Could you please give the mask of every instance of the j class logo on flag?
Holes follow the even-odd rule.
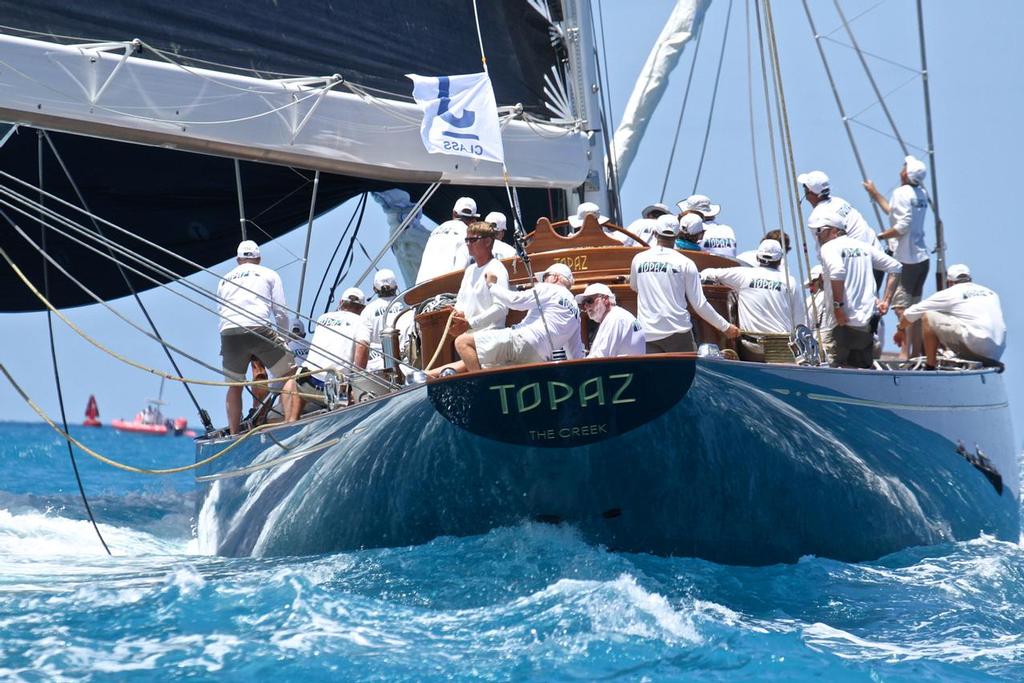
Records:
[[[421,134],[425,148],[430,153],[450,154],[503,163],[503,149],[495,96],[487,73],[470,74],[434,77],[406,74],[413,82],[413,97],[424,113]]]

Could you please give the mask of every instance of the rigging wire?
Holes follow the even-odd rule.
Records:
[[[761,72],[761,77],[768,134],[772,173],[777,210],[778,226],[781,231],[784,226],[783,204],[781,193],[781,185],[778,170],[778,164],[772,107],[767,68],[760,6],[760,0],[754,0]]]
[[[365,191],[360,197],[345,228],[342,233],[328,263],[324,269],[322,278],[316,293],[311,302],[310,307],[310,312],[308,318],[311,322],[314,319],[316,304],[321,294],[329,272],[350,228],[355,220],[360,208],[367,199],[367,194]]]
[[[623,220],[620,199],[620,193],[617,158],[614,140],[615,125],[613,113],[611,93],[607,65],[607,55],[603,16],[602,1],[598,0],[598,15],[601,41],[599,54],[594,54],[598,71],[598,82],[602,84],[602,108],[601,117],[603,136],[606,148],[609,152],[607,168],[611,187],[609,212],[618,224],[623,225]],[[594,29],[593,13],[591,13],[591,24]]]
[[[51,359],[60,414],[64,432],[68,432],[68,426],[59,369],[51,313],[47,310],[47,326]],[[101,544],[108,555],[113,555],[99,528],[85,491],[71,443],[67,442],[68,454],[81,498],[89,520]],[[40,204],[43,204],[43,137],[41,132],[37,132],[37,151],[38,179],[40,190]],[[44,258],[43,265],[43,279],[44,289],[48,297],[49,291],[49,270]],[[40,237],[43,251],[46,251],[46,227],[41,222],[40,229]]]
[[[753,87],[752,58],[752,43],[750,17],[750,3],[757,0],[748,0],[745,5],[746,47],[747,69],[747,92],[752,162],[752,166],[758,210],[762,232],[766,232],[766,221],[765,217],[757,151],[757,143],[755,129],[755,117]]]
[[[703,167],[713,120],[721,74],[724,62],[724,58],[731,19],[733,4],[733,0],[730,0],[729,3],[716,74],[713,88],[710,108],[700,156],[691,194],[696,194]]]
[[[123,280],[130,290],[135,301],[147,321],[155,339],[160,344],[173,368],[179,376],[183,374],[165,342],[149,312],[124,269],[118,264],[118,270]],[[64,161],[51,137],[43,129],[42,134],[64,173],[83,208],[91,214],[89,207],[73,176]],[[195,408],[199,418],[207,432],[213,431],[214,427],[208,412],[202,408],[187,381],[183,386]],[[102,236],[103,232],[98,222],[93,219],[92,223],[95,230]]]
[[[670,175],[687,105],[703,34],[703,30],[699,30],[695,40],[693,54],[684,92],[683,98],[676,126],[673,142],[667,164],[660,195],[659,201],[664,202],[665,194]]]
[[[366,207],[368,202],[366,200],[366,193],[364,193],[364,200],[359,210],[359,215],[351,238],[345,254],[342,259],[339,265],[338,273],[330,289],[325,306],[325,313],[329,311],[335,299],[336,290],[338,286],[348,274],[350,268],[354,260],[353,248],[357,242],[359,232],[361,228]]]

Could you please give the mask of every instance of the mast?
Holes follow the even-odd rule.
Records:
[[[604,133],[601,129],[601,88],[595,57],[595,44],[592,30],[593,22],[590,0],[563,0],[563,13],[574,113],[582,131],[590,139],[587,151],[587,175],[583,187],[583,201],[597,203],[603,210],[609,206],[609,189],[606,167],[607,152]],[[574,203],[570,197],[569,207],[574,209]]]
[[[928,73],[924,29],[923,10],[921,0],[917,0],[916,4],[921,64],[921,71],[925,111],[929,165],[931,177],[931,197],[935,223],[936,249],[936,289],[941,290],[945,288],[946,276],[944,229],[939,210],[939,200],[937,190],[937,174],[935,159]]]

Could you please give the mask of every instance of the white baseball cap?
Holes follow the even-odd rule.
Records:
[[[946,274],[948,280],[955,282],[964,279],[968,279],[972,276],[969,267],[964,264],[953,264],[948,267]]]
[[[574,277],[572,272],[568,265],[556,262],[549,266],[544,272],[537,276],[539,281],[542,281],[549,274],[559,275],[568,280],[570,287],[574,282]]]
[[[699,234],[704,231],[704,222],[700,216],[696,214],[684,214],[679,220],[681,233],[691,237]]]
[[[645,218],[650,218],[649,214],[656,211],[664,215],[672,212],[666,204],[660,202],[645,206],[640,215]]]
[[[492,211],[484,218],[484,222],[490,223],[494,226],[496,231],[501,232],[505,231],[507,227],[507,219],[504,213]]]
[[[381,269],[374,275],[373,286],[374,290],[378,290],[389,287],[393,288],[397,288],[397,280],[393,271],[389,269]]]
[[[251,240],[244,240],[238,244],[237,251],[236,253],[238,258],[261,258],[260,248],[258,244]]]
[[[811,230],[818,230],[831,227],[836,228],[845,229],[845,220],[834,211],[829,209],[826,205],[821,204],[810,213],[807,225]]]
[[[602,283],[590,283],[582,293],[575,296],[575,299],[578,304],[582,304],[587,299],[596,295],[604,295],[609,297],[612,302],[615,302],[615,296],[608,286]]]
[[[460,197],[455,203],[453,209],[453,213],[461,217],[479,217],[475,200],[469,197]]]
[[[609,222],[610,218],[600,213],[600,208],[597,204],[590,202],[584,202],[578,206],[575,216],[568,216],[568,223],[574,228],[580,228],[583,224],[584,220],[587,215],[593,215],[597,217],[598,224],[602,225]]]
[[[341,296],[341,301],[338,303],[349,302],[364,305],[365,303],[365,294],[359,287],[350,287],[343,292]]]
[[[680,229],[680,224],[679,220],[675,215],[669,214],[663,214],[656,219],[656,226],[654,231],[658,236],[665,237],[670,237],[674,238],[678,236]]]
[[[756,257],[758,261],[771,262],[779,262],[783,257],[783,250],[781,245],[777,240],[771,239],[765,239],[760,244],[756,253]]]
[[[812,267],[809,274],[809,278],[805,281],[804,286],[809,287],[814,281],[823,276],[823,267],[819,264]]]
[[[919,183],[923,181],[927,173],[927,168],[924,162],[911,155],[905,156],[905,164],[907,176],[913,183]]]
[[[717,216],[721,209],[720,205],[713,204],[708,196],[695,194],[677,203],[680,212],[695,211],[701,214],[706,220]]]
[[[823,171],[814,170],[797,176],[798,183],[815,194],[820,195],[830,190],[830,182],[828,177]]]

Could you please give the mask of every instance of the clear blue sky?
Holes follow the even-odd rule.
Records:
[[[1019,27],[1024,25],[1024,2],[987,0],[970,7],[948,0],[925,2],[940,199],[947,233],[948,261],[969,263],[978,281],[1000,292],[1009,329],[1006,376],[1019,435],[1024,404],[1024,376],[1018,367],[1024,359],[1017,336],[1024,323],[1024,308],[1016,303],[1016,286],[1024,244],[1012,199],[1023,149],[1019,130],[1024,81],[1019,65],[1024,63]],[[735,0],[718,100],[699,190],[723,205],[722,221],[734,226],[742,249],[752,248],[764,230],[778,227],[763,113],[756,117],[761,182],[767,225],[761,226],[754,180],[748,116],[745,0]],[[831,176],[834,193],[849,200],[874,222],[800,2],[775,0],[776,21],[798,169],[823,169]],[[97,394],[103,419],[132,416],[159,387],[159,379],[128,367],[100,353],[55,321],[69,419],[79,421],[89,393]],[[603,0],[613,114],[616,124],[645,57],[674,3],[669,0]],[[665,200],[671,203],[691,193],[728,6],[727,0],[714,0],[707,16],[695,79]],[[693,46],[687,48],[621,192],[628,220],[645,204],[659,199]],[[848,18],[875,7],[852,24],[864,50],[916,69],[918,62],[917,28],[913,0],[886,0],[880,3],[844,1]],[[47,411],[57,414],[43,314],[0,315],[4,337],[0,358]],[[213,362],[218,359],[217,326],[212,316],[165,292],[151,291],[142,296],[168,339]],[[69,312],[76,322],[122,354],[170,370],[159,348],[96,305]],[[869,173],[884,193],[894,188],[902,156],[895,141],[861,126],[854,127]],[[855,113],[870,106],[873,98],[854,55],[848,48],[825,42],[848,110]],[[353,209],[349,204],[320,219],[315,226],[306,292],[314,291],[339,234]],[[925,147],[920,80],[914,79],[887,99],[906,138],[913,145]],[[265,263],[280,270],[291,302],[297,292],[303,229],[264,247]],[[371,201],[363,232],[365,247],[373,254],[385,241],[388,229],[378,208]],[[902,67],[870,59],[883,93],[894,90],[914,75]],[[9,387],[0,385],[0,420],[31,420],[36,418]],[[819,32],[847,42],[830,1],[812,1]],[[182,387],[167,384],[168,414],[198,421]],[[223,390],[198,387],[197,394],[218,423],[223,423]],[[866,125],[886,129],[885,121],[877,105],[859,117]],[[209,372],[182,360],[185,374],[210,378]],[[140,318],[131,300],[119,300],[115,305],[134,318]],[[207,288],[216,286],[211,276],[196,277]]]

